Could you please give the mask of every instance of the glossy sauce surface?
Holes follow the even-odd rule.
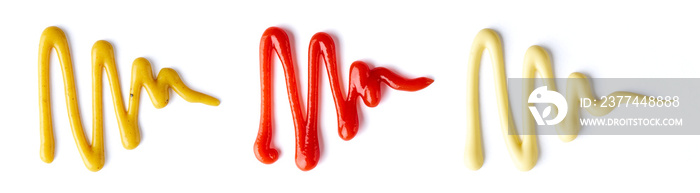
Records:
[[[106,72],[110,87],[115,111],[119,125],[122,144],[127,149],[136,148],[140,142],[140,132],[138,126],[138,114],[141,89],[144,88],[148,93],[152,102],[156,108],[162,108],[168,104],[170,88],[187,101],[216,106],[221,102],[217,99],[190,89],[182,81],[177,72],[169,68],[162,69],[154,79],[149,61],[143,58],[137,58],[133,63],[129,96],[128,109],[125,108],[112,47],[107,41],[97,41],[92,48],[92,97],[93,101],[92,134],[92,142],[88,143],[84,132],[79,110],[70,49],[65,34],[59,27],[47,27],[42,34],[39,49],[39,81],[40,123],[41,147],[40,151],[41,159],[47,163],[51,163],[54,158],[55,145],[52,124],[49,75],[50,55],[52,50],[56,51],[61,65],[67,109],[73,136],[75,140],[85,165],[90,171],[99,171],[105,163],[103,132],[103,70]]]
[[[523,171],[528,171],[534,167],[538,159],[538,150],[534,119],[529,112],[524,112],[523,122],[524,126],[523,132],[528,134],[520,136],[508,133],[517,133],[510,110],[509,103],[502,43],[498,34],[490,29],[483,29],[478,33],[473,42],[469,56],[467,79],[467,137],[464,158],[466,166],[474,171],[480,169],[484,162],[479,108],[479,73],[481,58],[485,50],[489,53],[494,72],[496,95],[501,128],[509,153],[517,168]],[[594,98],[591,88],[586,76],[580,73],[573,73],[568,76],[566,99],[568,106],[567,116],[556,127],[559,136],[562,141],[569,142],[576,138],[581,126],[579,122],[579,98]],[[534,88],[534,79],[536,75],[543,79],[546,86],[551,90],[556,91],[551,61],[548,53],[541,46],[531,46],[525,53],[522,78],[529,78],[523,85],[523,96],[527,96]],[[602,116],[612,111],[615,107],[601,107],[603,101],[599,100],[590,107],[585,108],[589,113],[595,116]],[[635,93],[617,91],[607,96],[644,96]],[[527,106],[527,98],[525,97],[522,104]],[[551,114],[556,114],[556,107]]]
[[[306,117],[303,116],[301,100],[297,86],[297,80],[289,38],[284,30],[276,27],[269,27],[262,36],[260,46],[261,100],[261,115],[259,132],[254,145],[254,151],[257,159],[263,163],[270,164],[275,162],[278,158],[278,151],[271,145],[272,135],[272,80],[271,67],[274,54],[278,56],[282,64],[286,80],[286,85],[294,122],[296,137],[296,149],[295,158],[297,167],[304,171],[312,170],[318,162],[320,155],[318,136],[318,100],[320,58],[325,64],[335,104],[338,121],[338,131],[341,138],[345,140],[351,140],[357,133],[359,123],[356,104],[358,97],[362,98],[365,104],[370,107],[374,107],[379,104],[381,97],[380,83],[384,83],[391,88],[404,91],[415,91],[423,89],[433,82],[431,78],[422,77],[411,79],[405,78],[385,68],[380,67],[372,68],[362,61],[354,61],[350,67],[349,88],[346,98],[343,94],[343,90],[340,84],[335,44],[330,35],[320,32],[312,37],[309,46],[308,56],[309,66],[308,93]]]

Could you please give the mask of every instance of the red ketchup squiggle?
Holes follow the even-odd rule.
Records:
[[[286,79],[286,85],[295,127],[296,139],[296,164],[299,169],[306,171],[313,169],[318,163],[320,155],[317,127],[318,120],[319,58],[321,56],[326,67],[332,92],[334,98],[338,121],[338,131],[341,138],[345,140],[351,140],[357,133],[359,124],[356,103],[357,98],[361,97],[367,106],[374,107],[379,104],[381,96],[380,83],[384,83],[393,89],[405,91],[417,91],[429,86],[434,80],[424,77],[409,79],[405,78],[385,68],[379,67],[372,69],[365,63],[361,61],[354,61],[350,67],[349,90],[346,97],[342,96],[342,90],[338,71],[334,40],[326,33],[321,32],[317,33],[311,38],[308,55],[309,66],[307,112],[306,117],[303,117],[302,107],[297,86],[295,68],[288,36],[283,29],[276,27],[270,27],[262,35],[260,46],[261,89],[261,116],[259,132],[254,147],[254,151],[258,160],[266,164],[274,163],[278,158],[278,151],[271,146],[272,132],[272,93],[271,68],[274,52],[278,56],[283,66]]]

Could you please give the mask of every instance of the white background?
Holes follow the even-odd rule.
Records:
[[[463,154],[466,131],[466,59],[473,37],[482,28],[496,29],[503,39],[508,77],[521,77],[523,52],[531,45],[541,45],[551,53],[557,77],[565,77],[575,71],[599,78],[631,77],[642,78],[698,78],[700,34],[698,5],[669,2],[658,4],[588,1],[580,4],[555,1],[525,2],[480,1],[455,3],[432,1],[423,5],[400,2],[354,1],[347,3],[258,1],[254,3],[229,3],[207,2],[187,3],[127,1],[101,2],[2,2],[0,7],[0,81],[2,86],[0,106],[0,192],[29,192],[43,190],[125,192],[167,191],[208,192],[351,192],[385,190],[398,191],[478,192],[507,190],[540,192],[643,191],[696,191],[700,164],[700,136],[581,136],[571,143],[563,143],[555,136],[540,136],[540,158],[535,168],[528,172],[517,171],[509,156],[499,127],[490,61],[484,61],[481,75],[482,121],[486,161],[479,171],[471,171],[463,165]],[[306,53],[309,40],[314,33],[324,31],[336,36],[341,73],[346,85],[348,68],[353,60],[365,60],[376,66],[386,66],[406,76],[428,76],[436,80],[429,88],[413,93],[388,90],[377,108],[361,106],[361,132],[352,141],[344,141],[337,136],[335,111],[325,73],[322,78],[321,115],[322,157],[317,167],[308,173],[298,170],[294,163],[294,131],[281,68],[275,65],[275,146],[282,151],[277,163],[266,165],[256,161],[252,148],[258,130],[260,102],[258,47],[262,32],[269,26],[283,26],[293,38],[302,92],[306,95]],[[51,68],[52,94],[57,153],[54,163],[44,164],[39,157],[39,125],[37,64],[39,37],[45,27],[60,26],[68,36],[74,63],[83,123],[90,130],[91,104],[90,49],[95,41],[103,39],[114,44],[123,91],[127,90],[131,63],[136,57],[147,57],[157,69],[168,67],[176,69],[190,87],[222,100],[219,107],[188,103],[172,93],[169,106],[155,110],[146,96],[142,97],[140,120],[142,143],[135,150],[125,150],[121,145],[109,91],[105,90],[105,113],[106,165],[100,172],[90,172],[84,167],[72,137],[66,114],[61,75],[54,54]],[[654,92],[639,84],[637,90]],[[614,90],[595,90],[605,94]]]

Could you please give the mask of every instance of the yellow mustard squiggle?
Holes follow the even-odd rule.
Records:
[[[112,46],[106,41],[97,41],[92,48],[93,123],[92,142],[87,142],[79,112],[72,63],[68,43],[64,33],[59,27],[48,27],[43,31],[39,48],[39,92],[41,117],[40,122],[41,146],[40,153],[42,161],[49,163],[53,162],[55,145],[53,131],[50,99],[49,72],[50,55],[52,48],[56,51],[61,64],[68,115],[72,129],[72,133],[85,165],[90,171],[98,171],[104,166],[103,113],[102,78],[104,69],[107,75],[112,95],[115,112],[119,125],[122,144],[127,149],[134,149],[140,142],[140,135],[138,125],[138,113],[140,93],[143,86],[147,91],[153,104],[157,108],[162,108],[168,104],[169,92],[168,88],[172,88],[175,92],[187,101],[201,103],[214,106],[218,106],[220,102],[215,98],[190,89],[182,81],[175,70],[168,68],[163,68],[154,79],[150,63],[145,58],[137,58],[133,63],[131,81],[131,86],[128,109],[125,109]]]
[[[508,132],[517,133],[510,109],[509,104],[502,44],[501,40],[496,32],[490,29],[483,29],[477,34],[472,45],[468,62],[467,101],[467,139],[464,157],[466,166],[474,171],[480,169],[484,162],[479,109],[479,71],[484,50],[488,50],[493,66],[500,121],[503,135],[510,154],[517,168],[523,171],[527,171],[533,168],[538,159],[537,137],[535,133],[535,126],[534,119],[529,112],[523,112],[524,135],[512,135]],[[574,140],[580,130],[579,115],[579,98],[594,98],[586,76],[580,73],[571,73],[567,82],[566,100],[568,104],[567,115],[563,121],[555,126],[561,140],[567,142]],[[524,95],[523,104],[527,105],[527,97],[534,88],[534,79],[536,74],[543,78],[546,86],[552,90],[556,91],[552,67],[549,55],[542,47],[532,46],[526,51],[523,69],[523,78],[533,79],[524,82],[523,89]],[[603,101],[599,100],[589,107],[585,108],[591,115],[602,116],[612,111],[615,107],[600,107]],[[617,91],[608,96],[644,96],[635,93]],[[556,115],[556,106],[552,112]]]

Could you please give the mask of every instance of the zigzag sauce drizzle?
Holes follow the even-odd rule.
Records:
[[[39,74],[40,122],[41,148],[40,153],[42,161],[50,164],[54,158],[55,145],[52,124],[49,79],[49,67],[51,50],[54,49],[57,53],[63,75],[66,103],[73,135],[85,165],[90,171],[99,171],[104,165],[104,159],[102,81],[103,68],[105,70],[110,84],[114,107],[119,125],[122,144],[127,149],[134,149],[140,142],[140,135],[138,125],[138,114],[140,94],[142,86],[148,93],[155,108],[162,108],[167,105],[169,97],[169,88],[171,88],[186,101],[218,106],[220,100],[190,89],[183,83],[176,71],[169,68],[163,68],[154,79],[150,63],[145,58],[138,58],[133,62],[131,81],[131,87],[129,101],[129,108],[125,109],[112,46],[107,41],[97,41],[92,48],[93,121],[92,142],[88,144],[83,128],[78,105],[71,57],[67,40],[63,31],[56,27],[48,27],[43,31],[39,48]]]
[[[474,171],[480,169],[484,161],[480,126],[479,101],[479,71],[481,59],[484,50],[488,50],[493,66],[497,99],[501,129],[510,154],[517,168],[524,171],[530,170],[536,164],[538,157],[537,137],[534,133],[535,126],[533,118],[527,108],[523,108],[525,117],[523,119],[524,127],[523,132],[528,134],[522,136],[507,134],[510,132],[517,133],[513,125],[513,119],[510,111],[506,80],[502,43],[497,33],[489,29],[484,29],[477,34],[472,45],[468,61],[467,102],[467,137],[464,157],[466,166]],[[580,128],[579,119],[579,98],[594,98],[586,76],[580,73],[571,73],[567,82],[566,100],[568,104],[567,116],[562,122],[556,125],[561,140],[567,142],[575,139]],[[532,79],[524,83],[523,88],[524,96],[528,96],[534,88],[534,79],[536,74],[543,78],[546,86],[556,92],[556,86],[552,78],[554,78],[550,57],[544,49],[538,46],[532,46],[526,51],[522,77]],[[599,100],[585,110],[596,116],[602,116],[612,111],[615,107],[600,107],[603,101]],[[607,96],[644,96],[635,93],[617,91]],[[527,98],[525,97],[522,104],[527,106]],[[555,108],[552,114],[556,114],[556,106]]]
[[[356,104],[358,96],[362,98],[365,104],[370,107],[375,107],[380,101],[381,96],[380,83],[384,83],[394,89],[405,91],[416,91],[424,88],[431,84],[434,80],[423,77],[412,79],[406,79],[385,68],[380,67],[371,69],[364,62],[356,61],[350,67],[349,90],[346,97],[342,96],[342,89],[338,74],[335,44],[330,35],[321,32],[314,35],[311,40],[308,53],[309,69],[307,109],[306,117],[302,116],[299,92],[297,86],[295,68],[292,58],[291,49],[288,37],[284,30],[276,27],[270,27],[264,33],[261,39],[260,48],[261,90],[261,115],[259,132],[254,147],[254,151],[258,160],[266,164],[274,163],[278,157],[278,151],[271,146],[272,134],[272,93],[271,69],[273,53],[277,54],[283,66],[286,79],[286,85],[295,126],[296,140],[296,150],[295,157],[297,167],[304,171],[312,170],[318,162],[320,154],[317,129],[318,115],[319,64],[320,56],[326,65],[330,84],[335,103],[338,121],[338,129],[340,137],[345,140],[350,140],[355,136],[358,130],[358,118]]]

